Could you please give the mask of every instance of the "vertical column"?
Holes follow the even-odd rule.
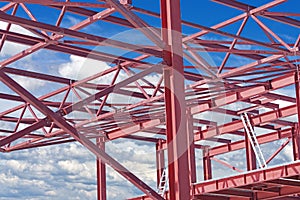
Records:
[[[299,127],[298,123],[296,126],[292,128],[292,137],[293,153],[293,157],[294,161],[300,160],[300,144],[299,129],[298,125]]]
[[[188,155],[188,139],[186,123],[185,89],[184,88],[184,75],[182,43],[180,0],[161,0],[162,39],[166,44],[163,57],[165,66],[164,73],[165,96],[166,116],[166,125],[168,153],[169,188],[170,199],[175,200],[186,200],[191,198],[189,193],[190,189]]]
[[[193,117],[190,111],[190,109],[188,109],[187,114],[187,124],[188,142],[188,150],[189,164],[190,180],[191,184],[194,183],[196,183],[196,168],[195,153],[194,136],[193,119]]]
[[[207,180],[212,179],[212,169],[211,160],[209,154],[209,152],[207,148],[204,148],[203,151],[203,166],[204,180]]]
[[[157,174],[157,186],[159,186],[159,181],[160,183],[162,173],[165,167],[165,159],[163,147],[162,140],[159,140],[156,144],[156,158]]]
[[[248,171],[253,170],[257,169],[256,168],[256,157],[254,151],[252,147],[248,136],[246,132],[247,131],[243,131],[245,132],[245,143],[246,155],[246,159],[247,169]]]
[[[299,72],[299,66],[297,66],[297,69],[295,75],[295,86],[296,100],[297,110],[298,124],[292,130],[292,136],[293,150],[293,154],[294,160],[299,160],[300,158],[300,121],[300,88],[299,81],[300,77]]]
[[[97,192],[98,200],[106,200],[106,167],[104,161],[103,163],[99,157],[97,157]],[[97,140],[96,143],[99,148],[104,151],[105,149],[105,142],[103,137],[100,137],[95,140]]]

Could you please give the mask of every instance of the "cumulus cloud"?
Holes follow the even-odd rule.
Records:
[[[8,154],[0,154],[1,161],[0,164],[0,182],[1,186],[0,193],[0,199],[6,200],[11,199],[49,199],[53,200],[66,199],[96,199],[96,171],[95,156],[80,145],[75,143],[21,151]],[[137,142],[123,139],[115,141],[107,142],[106,151],[145,182],[155,188],[156,175],[155,164],[155,147],[153,144]],[[108,199],[124,199],[142,194],[140,191],[109,167],[107,169],[107,191]],[[245,151],[241,150],[216,157],[232,164],[239,169],[245,170]],[[213,173],[214,178],[235,174],[236,172],[214,161],[213,162]],[[271,165],[291,161],[291,147],[287,146],[283,151],[283,153],[277,156]],[[262,145],[262,150],[267,159],[273,153],[270,149],[275,150],[283,141],[279,141],[268,145]],[[201,171],[202,163],[201,153],[197,149],[197,178],[199,182],[204,179]]]
[[[49,199],[53,200],[57,199],[96,199],[96,181],[95,156],[78,144],[73,143],[64,145],[21,151],[8,154],[1,154],[0,173],[0,181],[1,185],[0,194],[0,199]],[[155,147],[146,143],[141,143],[125,140],[120,140],[107,143],[107,152],[115,158],[145,182],[154,187],[156,178],[155,161]],[[58,72],[61,76],[73,79],[81,79],[109,68],[107,63],[71,55],[69,61],[58,66]],[[113,170],[109,166],[107,170],[108,194],[109,199],[123,199],[141,194],[136,188]],[[237,168],[245,169],[245,157],[244,151],[238,151],[223,156],[221,159],[233,163]],[[27,46],[16,46],[7,42],[2,56],[9,56],[25,49]],[[225,174],[224,171],[231,173],[235,173],[218,164],[214,163],[214,177],[219,177]],[[34,87],[33,89],[43,86],[43,82],[34,84],[30,84],[27,79],[18,77],[18,82],[27,88]],[[222,123],[230,118],[225,118],[219,114],[212,116],[204,114],[197,117],[207,119],[207,116],[219,123]],[[106,84],[110,84],[112,76],[109,76],[103,79],[97,79],[98,83]],[[150,75],[145,78],[151,82],[157,82],[160,77],[156,75]],[[197,154],[197,161],[198,170],[202,165],[201,158],[201,154]],[[110,97],[109,101],[116,101],[125,102],[118,95],[114,99]],[[124,79],[128,76],[122,71],[119,81]],[[239,48],[249,49],[251,47],[245,46]],[[202,179],[198,173],[198,180]],[[128,100],[135,101],[132,97]],[[140,80],[139,83],[144,84]],[[288,147],[285,151],[289,151]]]
[[[87,176],[86,171],[90,171],[95,172],[94,156],[84,148],[77,144],[68,144],[66,145],[58,146],[13,152],[9,154],[1,154],[1,171],[0,173],[1,181],[0,197],[6,197],[26,199],[94,199],[90,197],[96,188],[95,183],[94,176]],[[78,168],[75,174],[69,171],[75,169]],[[81,161],[77,160],[78,156],[81,157]],[[89,169],[84,168],[85,165],[91,168]],[[92,160],[93,164],[89,164]],[[68,167],[67,164],[71,164]]]
[[[62,64],[58,66],[58,74],[61,76],[77,80],[81,80],[92,75],[99,73],[112,67],[107,64],[107,63],[95,60],[89,58],[85,58],[72,55],[69,57],[69,61]],[[125,103],[132,104],[141,100],[141,98],[137,98],[130,95],[124,95],[112,92],[109,95],[107,99],[107,103],[121,104]],[[97,93],[100,90],[92,89],[84,89],[90,94],[83,93],[79,88],[75,87],[77,94],[72,91],[71,90],[70,101],[74,102],[79,101],[78,94],[81,99]],[[105,75],[88,82],[103,85],[109,85],[111,84],[116,73],[116,71]],[[116,80],[115,83],[118,83],[124,80],[130,76],[134,76],[134,74],[127,74],[124,70],[120,70],[120,71]],[[153,83],[158,82],[161,76],[153,73],[145,77],[148,82]],[[85,115],[79,112],[73,112],[70,116],[81,118],[90,118],[90,115]],[[142,93],[138,88],[129,88],[123,88],[129,92],[137,92]],[[155,89],[144,89],[150,96]],[[146,83],[140,80],[136,81],[141,85],[146,85]],[[127,86],[135,86],[135,83],[131,83]],[[106,109],[112,109],[111,107]]]
[[[24,45],[11,42],[7,41],[6,43],[5,41],[5,45],[4,43],[3,49],[0,54],[1,57],[5,57],[14,55],[28,48],[28,46]]]
[[[17,43],[14,43],[9,41],[5,41],[0,53],[0,61],[6,60],[10,57],[15,55],[29,48],[29,46]],[[30,78],[19,76],[12,76],[18,83],[28,90],[33,91],[38,89],[45,85],[45,82],[38,80],[28,79]],[[32,70],[34,66],[34,62],[36,62],[32,60],[33,55],[37,55],[38,52],[35,52],[35,53],[27,55],[27,56],[23,58],[18,61],[14,62],[11,66],[28,70]],[[30,36],[38,37],[28,30],[18,25],[16,25],[12,24],[10,30],[12,32],[19,33]],[[0,22],[0,29],[5,30],[6,30],[7,24],[6,22]]]
[[[23,87],[29,91],[34,91],[46,85],[46,82],[44,81],[39,80],[30,78],[23,76],[12,76],[15,81]]]
[[[61,76],[73,79],[77,79],[80,80],[87,77],[92,75],[103,71],[109,68],[109,66],[104,62],[82,57],[72,55],[69,57],[70,61],[69,62],[61,64],[59,67],[58,71]]]
[[[0,54],[1,57],[5,57],[14,55],[28,48],[29,46],[24,45],[7,41],[5,42]],[[26,35],[38,37],[35,35],[31,32],[26,29],[25,29],[18,25],[12,25],[10,29],[10,31],[23,34]],[[0,22],[0,29],[5,30],[6,30],[7,24],[6,22]],[[29,57],[31,56],[26,56]]]
[[[68,144],[20,151],[7,154],[0,154],[1,161],[0,166],[0,182],[1,186],[0,193],[0,199],[6,200],[10,198],[14,199],[18,198],[31,200],[38,199],[52,199],[50,200],[71,199],[96,199],[96,167],[95,156],[79,144],[74,143]],[[147,183],[155,187],[155,178],[156,174],[155,165],[155,149],[154,145],[149,146],[149,143],[137,143],[130,141],[123,140],[118,142],[109,142],[107,145],[107,152],[118,160],[140,178]],[[124,199],[142,194],[139,190],[117,173],[111,168],[107,166],[107,191],[108,199]]]

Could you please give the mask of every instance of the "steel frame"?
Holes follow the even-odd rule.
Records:
[[[289,30],[300,31],[300,13],[294,13],[284,10],[278,11],[281,5],[294,3],[287,0],[274,0],[259,6],[228,0],[211,0],[215,3],[225,5],[225,9],[237,9],[242,13],[212,26],[181,20],[181,6],[179,0],[157,0],[161,10],[157,13],[136,6],[129,0],[73,1],[1,0],[0,21],[8,23],[0,31],[0,50],[3,51],[7,42],[26,45],[26,49],[0,61],[0,80],[8,89],[0,94],[0,99],[11,103],[11,107],[2,109],[0,113],[1,123],[9,124],[9,128],[0,130],[0,148],[3,153],[31,148],[55,145],[71,142],[79,142],[96,155],[98,194],[98,200],[106,200],[106,164],[111,167],[143,192],[143,196],[132,199],[272,199],[291,199],[300,193],[300,108],[299,66],[300,62],[300,34],[293,43],[284,38],[272,25],[285,27]],[[169,176],[169,190],[165,196],[160,196],[156,191],[126,168],[105,151],[105,142],[122,138],[150,142],[156,149],[157,185],[164,168],[168,166]],[[110,63],[110,68],[80,80],[49,74],[47,70],[33,71],[14,65],[24,58],[41,50],[54,51]],[[248,139],[244,132],[240,114],[247,111],[251,116],[252,125],[263,130],[257,138],[262,145],[284,140],[267,159],[267,165],[280,154],[287,145],[291,145],[293,162],[279,166],[274,166],[264,169],[257,169],[256,159]],[[104,22],[129,30],[138,29],[152,44],[136,44],[105,37],[92,32],[87,26]],[[25,77],[35,81],[42,81],[49,85],[58,84],[58,88],[42,93],[37,94],[18,83],[18,77]],[[241,169],[217,156],[245,150],[246,169]],[[234,170],[238,174],[222,178],[215,177],[213,161]],[[58,13],[57,19],[51,22],[40,20],[33,11],[36,7]],[[246,33],[247,25],[251,19],[266,39]],[[71,15],[86,19],[67,28],[62,22],[66,15]],[[213,118],[209,120],[199,117],[205,113],[225,115],[233,120],[221,122]],[[109,97],[115,94],[133,98],[134,102],[116,103],[109,101]],[[107,52],[96,46],[107,47],[134,52],[134,56]],[[212,65],[199,53],[206,52],[222,58],[219,63]],[[12,27],[17,25],[33,34],[28,34],[12,31]],[[277,93],[281,89],[294,89],[295,96]],[[244,59],[243,63],[234,65],[229,59],[233,57]],[[183,34],[182,27],[189,27],[196,31],[192,34]],[[147,80],[148,76],[154,74],[159,77],[159,81],[153,82]],[[150,18],[160,21],[160,27],[155,29]],[[109,77],[110,85],[96,80]],[[199,159],[198,150],[201,150],[201,170],[197,164]],[[199,172],[203,172],[203,180],[196,179]],[[206,39],[212,34],[218,39]],[[120,79],[121,74],[127,74],[126,78]],[[241,104],[244,108],[232,108]],[[248,45],[250,49],[245,49],[242,45]],[[227,28],[235,24],[237,28]],[[78,111],[81,115],[73,116]],[[76,100],[70,98],[76,95]]]

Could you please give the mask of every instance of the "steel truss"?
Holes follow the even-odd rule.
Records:
[[[12,104],[9,108],[2,108],[0,115],[1,122],[9,124],[9,128],[1,128],[0,143],[2,153],[78,141],[97,156],[98,199],[106,200],[106,165],[110,166],[142,191],[145,195],[136,199],[293,199],[300,191],[299,175],[300,171],[300,96],[299,91],[300,37],[299,33],[300,21],[300,13],[294,13],[284,9],[284,5],[299,7],[298,1],[276,0],[257,6],[231,0],[212,0],[217,4],[225,5],[224,9],[238,10],[239,14],[212,26],[181,20],[180,0],[161,0],[156,2],[160,8],[160,13],[137,7],[130,0],[70,1],[5,0],[1,5],[0,20],[7,23],[1,30],[0,50],[4,49],[7,42],[27,45],[26,49],[4,59],[0,63],[0,80],[8,89],[0,94],[1,100]],[[149,186],[105,152],[105,142],[122,138],[150,142],[157,150],[157,184],[163,171],[167,166],[169,173],[169,190],[163,197],[158,194],[156,189]],[[110,63],[110,68],[82,79],[72,79],[48,73],[47,69],[33,71],[14,65],[26,57],[42,50],[49,50]],[[276,141],[284,141],[266,160],[267,165],[288,145],[292,145],[293,162],[279,166],[257,169],[256,159],[240,118],[241,113],[248,113],[253,126],[262,130],[257,139],[259,144],[271,144]],[[144,44],[131,43],[94,33],[86,27],[93,24],[98,25],[102,23],[111,24],[125,31],[136,29],[148,39]],[[239,169],[232,164],[216,157],[227,153],[245,150],[246,158],[246,170]],[[18,77],[25,77],[33,81],[42,81],[47,85],[55,85],[54,89],[37,94],[18,83]],[[237,174],[223,178],[214,177],[213,161],[237,171]],[[35,8],[58,14],[54,20],[46,20],[35,16]],[[205,113],[226,115],[226,120],[220,122],[215,119],[204,119],[198,116]],[[109,101],[110,96],[116,94],[131,98],[135,101],[116,103]],[[68,15],[77,16],[81,21],[71,26],[63,25],[63,18]],[[199,53],[206,52],[221,59],[218,64],[211,64]],[[298,37],[292,42],[278,33],[279,29],[288,36],[292,31]],[[94,47],[107,47],[132,53],[122,55],[103,49]],[[196,165],[198,149],[202,151],[202,162],[201,169]],[[296,96],[277,93],[281,89],[294,90]],[[19,26],[32,34],[13,31],[12,26]],[[195,31],[191,34],[183,34],[182,27],[188,27]],[[150,75],[155,75],[160,80],[153,82],[147,80]],[[110,84],[96,81],[110,76]],[[244,59],[242,64],[230,61],[231,58]],[[198,180],[195,175],[202,172],[204,181]],[[255,23],[255,28],[247,29],[248,22]],[[160,27],[153,23],[159,21]],[[119,77],[126,74],[126,78]]]

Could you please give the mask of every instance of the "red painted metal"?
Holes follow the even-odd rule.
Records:
[[[247,134],[245,134],[245,144],[246,156],[247,170],[249,171],[251,170],[255,170],[257,166],[256,163],[256,159],[255,154],[250,142],[249,138]]]
[[[162,39],[166,42],[167,46],[164,50],[165,51],[164,62],[166,66],[164,68],[165,101],[166,115],[166,130],[168,158],[168,166],[170,199],[178,200],[183,199],[190,199],[190,188],[188,156],[188,142],[189,134],[187,133],[186,116],[186,110],[184,90],[184,75],[183,56],[182,43],[177,41],[182,41],[181,26],[181,17],[176,13],[181,13],[180,8],[180,0],[161,0]]]
[[[238,172],[243,172],[243,170],[237,168],[222,160],[218,159],[214,157],[210,157],[212,158],[210,159],[220,163],[221,164],[227,167],[229,167],[229,168]]]
[[[276,157],[282,150],[283,149],[289,144],[290,140],[290,138],[288,138],[274,153],[266,160],[266,164],[268,164],[271,160],[272,162],[272,159]]]
[[[212,179],[212,170],[211,159],[209,155],[208,156],[208,151],[207,149],[203,149],[203,166],[204,180],[207,180]]]
[[[5,57],[0,63],[0,81],[10,89],[1,90],[0,100],[12,103],[9,107],[0,109],[0,122],[11,124],[10,128],[0,130],[0,152],[6,152],[78,141],[97,156],[97,171],[98,199],[106,200],[106,165],[110,166],[143,192],[144,196],[132,199],[164,199],[156,191],[125,168],[110,155],[105,152],[106,141],[124,139],[149,142],[156,146],[156,166],[158,186],[164,168],[168,166],[169,176],[169,189],[166,193],[165,199],[288,199],[299,193],[300,124],[299,53],[300,36],[297,31],[300,26],[299,13],[284,9],[290,7],[298,7],[297,3],[285,0],[274,0],[264,4],[250,1],[211,0],[215,5],[227,10],[234,9],[239,10],[239,15],[221,18],[217,24],[210,26],[205,23],[197,23],[196,17],[193,22],[181,19],[185,17],[179,0],[162,0],[155,2],[160,9],[156,11],[136,7],[135,2],[130,0],[82,1],[78,2],[72,1],[2,0],[1,4],[0,21],[8,23],[0,30],[0,50],[5,52],[6,42],[25,45],[25,49]],[[27,56],[38,54],[42,49],[110,63],[108,69],[79,80],[61,75],[48,74],[47,66],[39,70],[33,71],[17,65]],[[257,138],[260,145],[272,146],[267,160],[268,168],[261,170],[256,169],[256,159],[239,116],[245,112],[251,113],[251,123],[260,130]],[[129,42],[105,36],[91,31],[90,25],[97,26],[103,22],[109,23],[123,30],[137,30],[146,38],[147,42]],[[49,88],[54,84],[53,90],[38,92],[17,83],[19,77],[34,81],[41,81]],[[224,161],[218,157],[245,151],[246,166],[242,170],[229,160]],[[290,143],[293,152],[289,152],[294,161],[285,165],[269,167]],[[218,163],[236,171],[237,175],[220,178],[216,174]],[[52,20],[44,20],[35,12],[34,7],[57,13],[57,18]],[[68,14],[83,20],[68,27],[62,22]],[[110,102],[110,98],[115,93],[133,101]],[[105,52],[106,47],[135,53],[122,55],[113,51]],[[201,53],[208,52],[216,63],[209,62]],[[13,27],[21,27],[32,34],[21,31],[14,31]],[[196,178],[199,171],[203,172],[203,181]],[[155,29],[153,23],[161,20],[161,26]],[[182,34],[182,28],[187,28],[189,34]],[[200,17],[207,18],[203,13],[197,13]],[[220,122],[219,115],[226,115]],[[278,146],[276,140],[284,140]],[[77,99],[69,100],[73,94]],[[148,79],[153,75],[155,82]],[[46,60],[52,60],[50,53]],[[71,115],[77,112],[85,115]],[[250,34],[256,31],[263,34]],[[105,83],[96,80],[106,79]],[[207,114],[214,116],[208,119]],[[204,0],[198,4],[209,2]]]
[[[162,143],[162,140],[158,140],[158,142],[156,144],[156,159],[157,175],[157,188],[159,185],[160,181],[162,177],[163,171],[164,170],[166,166],[165,165],[165,155]]]
[[[299,79],[300,81],[299,72],[299,67],[298,65],[296,70],[295,77],[295,85],[296,101],[297,111],[298,123],[293,130],[292,134],[293,134],[292,138],[293,142],[293,152],[294,160],[299,160],[300,158],[300,132],[299,128],[300,122],[300,90]]]
[[[187,125],[188,143],[188,156],[189,170],[189,174],[190,184],[196,183],[197,181],[197,173],[195,148],[194,133],[194,129],[193,118],[189,109],[187,111]]]
[[[98,189],[97,190],[97,194],[98,200],[106,200],[107,198],[106,192],[107,194],[106,187],[106,168],[105,163],[101,161],[101,158],[97,158],[97,185]],[[101,150],[105,151],[105,141],[103,137],[102,138],[98,137],[96,142],[98,146]]]
[[[196,193],[197,194],[212,192],[217,190],[221,190],[230,188],[234,188],[237,186],[244,186],[252,184],[255,184],[268,181],[276,180],[282,178],[294,176],[298,176],[300,168],[299,170],[300,163],[296,161],[296,163],[276,167],[267,169],[254,171],[243,174],[237,175],[232,177],[228,177],[221,179],[208,181],[195,185],[195,189]]]

